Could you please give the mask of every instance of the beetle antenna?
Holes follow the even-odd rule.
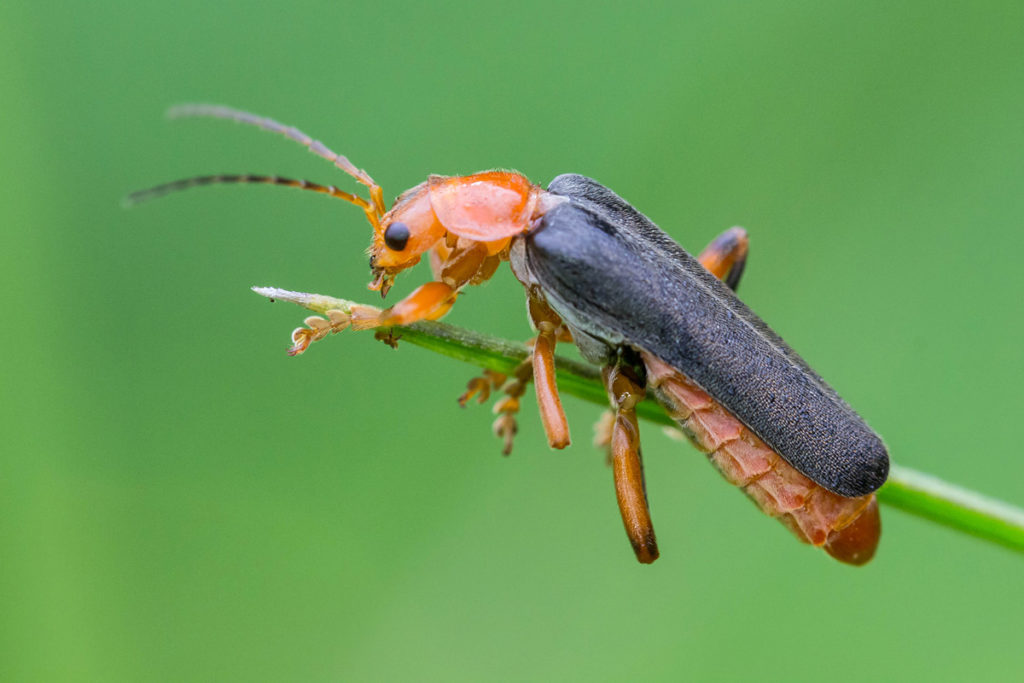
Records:
[[[245,174],[222,174],[193,177],[163,184],[147,189],[131,193],[124,199],[123,204],[128,207],[175,192],[195,187],[219,184],[263,184],[284,186],[321,193],[347,201],[360,207],[370,216],[374,215],[374,210],[370,203],[361,197],[342,191],[331,185],[327,186],[305,180],[298,180],[273,176]]]
[[[382,189],[364,170],[358,168],[343,155],[337,154],[321,142],[311,137],[295,127],[282,124],[270,118],[219,105],[199,104],[184,104],[170,108],[166,115],[172,119],[190,117],[207,117],[225,119],[255,126],[268,131],[280,134],[303,145],[315,154],[329,161],[362,184],[369,188],[371,197],[378,221],[374,221],[375,226],[386,212]]]

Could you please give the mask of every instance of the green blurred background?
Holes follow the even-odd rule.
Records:
[[[487,406],[460,410],[454,401],[475,369],[410,346],[391,351],[365,334],[345,333],[292,360],[284,352],[303,311],[250,294],[249,285],[273,285],[372,301],[364,252],[370,230],[357,208],[304,193],[266,188],[200,190],[125,211],[118,200],[132,189],[203,172],[268,172],[354,187],[347,177],[294,144],[250,128],[212,120],[164,121],[165,107],[188,100],[229,104],[295,124],[366,167],[391,197],[433,173],[458,174],[499,166],[516,168],[541,183],[567,170],[587,174],[617,190],[693,251],[734,223],[749,228],[753,251],[741,292],[884,436],[896,461],[1011,501],[1024,502],[1024,462],[1020,449],[1024,183],[1024,6],[1018,0],[954,4],[865,2],[558,4],[79,2],[62,6],[17,0],[0,5],[0,274],[5,299],[0,360],[0,677],[4,680],[727,680],[1010,680],[1022,676],[1023,557],[886,508],[882,546],[871,566],[850,569],[797,542],[723,481],[694,449],[644,429],[649,491],[663,556],[653,567],[637,565],[621,529],[609,472],[589,443],[595,407],[567,399],[575,446],[559,454],[547,450],[532,399],[526,403],[515,453],[502,459]],[[529,336],[521,290],[506,268],[493,281],[466,294],[447,321],[515,339]],[[392,299],[426,277],[424,267],[398,281]]]

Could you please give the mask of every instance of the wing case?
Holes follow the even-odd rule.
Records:
[[[583,175],[561,175],[549,185],[548,191],[571,199],[549,210],[524,240],[525,266],[552,306],[575,330],[612,348],[625,345],[651,353],[692,379],[802,473],[833,492],[854,498],[875,491],[887,478],[889,459],[883,442],[866,424],[791,348],[727,288],[653,223],[608,189]]]

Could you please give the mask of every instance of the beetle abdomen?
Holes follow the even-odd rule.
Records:
[[[778,519],[802,541],[824,549],[838,560],[858,566],[867,562],[874,556],[880,534],[880,522],[875,494],[852,498],[840,496],[813,482],[791,466],[722,406],[683,375],[647,352],[641,354],[648,373],[648,385],[662,404],[698,448],[704,452],[726,480],[742,489],[763,512]]]
[[[549,210],[525,239],[526,266],[549,302],[570,327],[590,338],[605,341],[610,349],[624,345],[649,352],[682,373],[719,402],[746,427],[803,474],[833,492],[852,498],[875,491],[887,478],[888,455],[882,441],[820,377],[725,286],[653,224],[605,187],[580,176],[560,176],[548,189],[572,200]]]

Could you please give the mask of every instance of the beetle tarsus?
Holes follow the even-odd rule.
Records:
[[[519,430],[515,417],[519,410],[521,402],[521,398],[524,394],[532,372],[532,362],[529,358],[516,368],[511,378],[502,385],[501,389],[505,396],[496,403],[493,410],[499,416],[493,423],[494,434],[503,440],[502,454],[506,456],[511,454],[515,436]],[[500,373],[495,373],[496,376],[503,377]]]
[[[398,349],[398,342],[401,338],[401,335],[395,335],[392,329],[380,329],[375,332],[374,337],[376,340],[380,341],[393,349]]]
[[[486,402],[490,396],[492,390],[499,389],[506,381],[506,375],[489,369],[484,369],[481,375],[471,378],[467,383],[467,390],[458,398],[458,402],[461,407],[465,407],[469,400],[475,397],[477,398],[477,403],[482,404]]]

